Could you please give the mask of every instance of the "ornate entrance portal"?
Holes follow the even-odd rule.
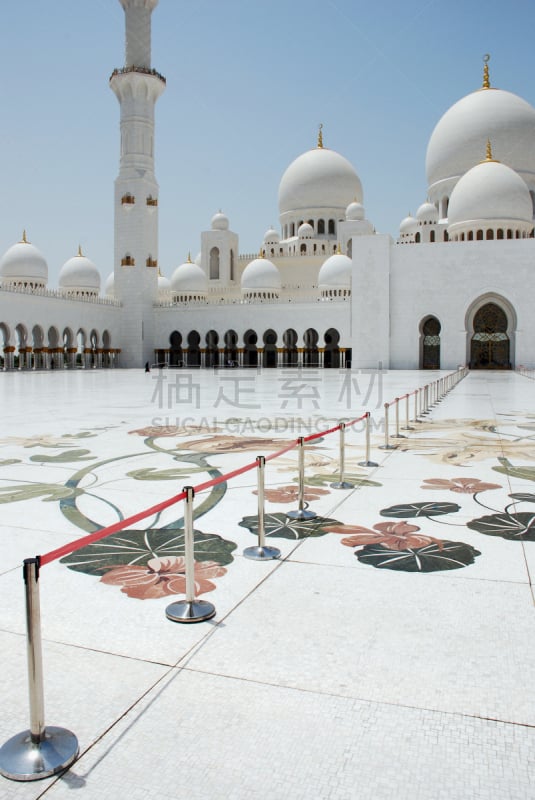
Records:
[[[508,321],[505,313],[496,303],[488,303],[479,309],[475,315],[473,325],[474,331],[471,341],[471,350],[470,365],[472,369],[510,369],[510,341],[507,333]]]
[[[421,369],[440,369],[440,336],[441,326],[439,320],[434,317],[429,317],[423,324],[421,330],[422,334],[421,339]]]

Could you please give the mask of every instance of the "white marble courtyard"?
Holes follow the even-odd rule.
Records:
[[[42,566],[40,579],[47,724],[68,727],[80,740],[80,757],[64,775],[22,784],[0,777],[0,800],[27,798],[104,798],[215,799],[422,800],[534,798],[535,692],[535,617],[530,573],[535,569],[535,381],[511,372],[471,372],[391,451],[381,450],[383,403],[437,377],[440,373],[394,372],[383,375],[313,370],[143,371],[0,373],[3,424],[0,430],[0,637],[4,662],[0,680],[0,744],[29,726],[22,559],[43,554],[202,482],[278,450],[297,436],[315,433],[370,409],[375,425],[371,452],[377,468],[362,468],[365,438],[360,425],[346,434],[345,475],[358,486],[351,491],[330,488],[339,475],[339,434],[312,441],[306,453],[306,499],[319,517],[305,527],[289,525],[285,513],[296,507],[296,451],[270,461],[266,468],[266,518],[269,543],[281,550],[281,559],[263,563],[243,558],[243,549],[255,543],[256,477],[254,470],[196,496],[195,531],[201,547],[198,583],[218,613],[212,621],[186,625],[168,621],[164,609],[180,595],[170,593],[163,552],[170,558],[182,527],[182,504],[154,515],[117,539]]]

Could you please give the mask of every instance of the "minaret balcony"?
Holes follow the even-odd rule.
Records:
[[[135,260],[132,256],[128,255],[127,255],[121,259],[121,266],[135,266]]]
[[[114,69],[110,77],[110,82],[115,76],[122,75],[132,73],[136,73],[140,74],[149,75],[155,77],[161,81],[166,85],[166,78],[154,69],[145,67],[129,66]]]
[[[146,266],[156,268],[158,265],[158,260],[153,258],[149,256],[146,261]]]
[[[121,202],[126,211],[127,210],[131,209],[135,203],[135,196],[134,196],[129,193],[127,193],[122,196],[121,201]]]

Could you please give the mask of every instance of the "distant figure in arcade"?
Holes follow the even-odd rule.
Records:
[[[146,373],[150,372],[150,369],[149,362],[146,362],[145,367],[145,371]]]

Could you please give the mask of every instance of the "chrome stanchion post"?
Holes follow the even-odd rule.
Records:
[[[429,397],[428,392],[428,385],[426,384],[423,388],[423,409],[420,413],[425,416],[429,413],[429,405],[428,401]]]
[[[30,781],[48,777],[69,767],[77,757],[79,749],[77,737],[69,730],[57,727],[45,727],[41,630],[40,623],[40,605],[38,581],[39,575],[39,558],[31,558],[24,561],[23,571],[25,584],[26,605],[27,651],[30,711],[30,729],[14,736],[0,748],[0,773],[7,778],[20,781]]]
[[[409,398],[409,392],[405,396],[405,425],[402,429],[409,431],[414,429],[410,424]]]
[[[311,511],[305,509],[304,492],[304,437],[298,437],[298,449],[299,471],[298,481],[299,491],[299,505],[297,510],[293,511],[287,512],[286,516],[291,519],[306,520],[315,518],[317,516],[315,512]]]
[[[212,618],[217,613],[213,604],[207,601],[195,599],[194,550],[193,509],[194,487],[188,486],[183,489],[186,494],[184,505],[184,536],[185,558],[186,594],[185,600],[177,601],[166,607],[166,617],[172,621],[187,623],[203,621]]]
[[[371,417],[370,412],[366,412],[366,448],[365,461],[359,462],[359,466],[370,467],[377,467],[379,464],[370,460],[371,448],[371,436],[370,423]]]
[[[344,489],[350,489],[354,488],[354,484],[351,483],[344,480],[345,458],[345,423],[340,423],[339,455],[340,467],[340,476],[339,481],[330,484],[331,488]]]
[[[399,407],[399,398],[395,398],[395,421],[396,431],[393,438],[408,438],[400,433]]]
[[[384,407],[384,414],[385,436],[385,443],[379,446],[379,449],[386,449],[384,450],[396,449],[396,445],[391,445],[389,441],[389,404],[385,402]]]
[[[258,506],[258,545],[249,547],[244,549],[243,554],[245,557],[253,560],[271,560],[279,558],[281,554],[279,549],[265,545],[265,528],[264,524],[265,502],[264,482],[265,464],[265,456],[257,456],[256,460],[257,466]]]
[[[419,415],[418,410],[418,405],[419,391],[417,388],[414,392],[414,420],[413,420],[415,424],[420,422],[419,418],[418,420]]]

